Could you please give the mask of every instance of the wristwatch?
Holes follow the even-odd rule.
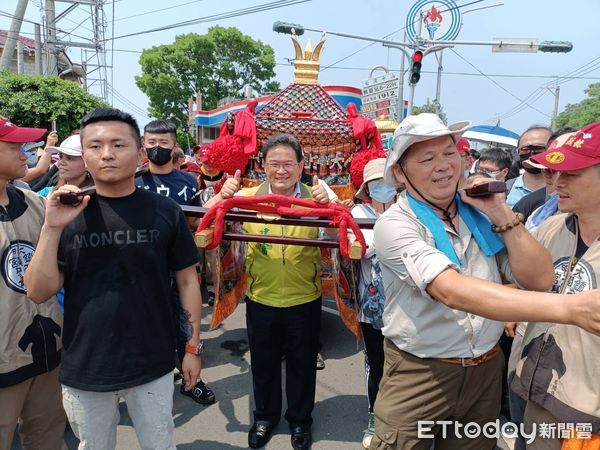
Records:
[[[185,353],[190,353],[196,355],[200,355],[202,352],[204,345],[203,341],[201,339],[196,346],[190,344],[186,344],[185,349]]]

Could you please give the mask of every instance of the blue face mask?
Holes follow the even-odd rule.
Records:
[[[35,167],[36,164],[38,159],[37,155],[35,151],[30,149],[30,148],[27,144],[23,144],[20,149],[22,153],[26,155],[27,159],[26,163],[28,167]]]
[[[396,194],[396,189],[386,184],[382,178],[381,180],[373,181],[368,183],[368,188],[369,194],[372,199],[381,203],[385,204],[393,200]]]
[[[27,156],[27,157],[31,157],[32,156],[34,152],[32,152],[25,144],[20,147],[21,152]]]

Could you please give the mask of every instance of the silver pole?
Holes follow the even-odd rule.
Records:
[[[407,115],[411,115],[413,107],[414,97],[415,84],[409,81],[409,89],[408,102]],[[419,20],[417,30],[417,37],[416,48],[419,49],[421,41],[421,37],[423,18],[423,12],[421,11],[419,15]]]
[[[436,106],[438,114],[441,112],[441,99],[440,101],[441,93],[441,81],[443,68],[442,63],[443,54],[443,50],[440,50],[439,54],[438,65],[437,81],[436,94]]]
[[[557,119],[559,103],[560,85],[557,85],[555,89],[554,96],[555,97],[554,102],[554,107],[552,119],[552,131],[556,131],[556,119]]]
[[[401,61],[399,77],[399,81],[397,101],[396,112],[396,118],[399,124],[403,119],[404,100],[403,96],[404,86],[405,64],[405,52],[401,52]],[[403,43],[406,41],[406,31],[404,31]]]

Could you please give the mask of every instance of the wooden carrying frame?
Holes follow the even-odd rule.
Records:
[[[260,223],[268,224],[273,222],[282,225],[331,228],[331,220],[322,218],[292,218],[275,215],[258,213],[249,211],[230,211],[225,214],[225,221]],[[229,232],[225,231],[222,236],[224,240],[293,245],[312,246],[324,248],[339,248],[339,238],[317,239],[312,239],[255,235]],[[200,248],[207,248],[213,241],[214,228],[210,227],[195,234],[196,245]],[[185,216],[203,218],[210,209],[204,207],[182,206]],[[355,260],[361,259],[363,253],[361,244],[353,239],[348,241],[349,257]],[[360,229],[373,229],[376,219],[354,219]]]
[[[215,304],[210,328],[215,328],[235,310],[246,289],[246,277],[244,273],[240,273],[239,279],[226,282],[218,268],[215,295]],[[319,227],[331,227],[331,218],[282,217],[277,215],[238,210],[225,212],[224,221],[237,222],[268,223],[275,221],[281,225]],[[360,325],[356,308],[356,299],[348,282],[343,283],[344,275],[340,275],[338,279],[333,275],[332,295],[335,299],[341,319],[349,330],[359,339],[361,335]],[[222,230],[222,239],[226,241],[235,241],[258,242],[292,245],[314,246],[324,248],[337,248],[340,244],[339,239],[304,239],[284,237],[272,237],[260,235],[249,235],[237,232],[229,232]],[[205,248],[214,243],[214,228],[206,228],[195,235],[197,247]],[[360,259],[363,254],[363,247],[358,241],[352,240],[346,248],[350,259]],[[186,216],[204,218],[208,213],[210,209],[199,207],[181,206]],[[352,229],[373,229],[375,219],[353,219]],[[217,265],[221,264],[221,256],[217,256]],[[228,283],[227,291],[220,289]],[[352,271],[352,262],[348,266]],[[360,237],[364,244],[364,239]]]

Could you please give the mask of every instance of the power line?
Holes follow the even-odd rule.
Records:
[[[480,73],[495,85],[508,94],[512,97],[525,104],[532,109],[545,116],[549,118],[551,116],[541,111],[517,96],[494,80],[494,79],[484,73],[469,61],[452,48],[450,48],[451,51],[468,64]]]
[[[116,52],[131,53],[140,54],[144,52],[142,51],[132,50],[124,49],[114,49],[111,51]]]
[[[119,101],[121,103],[125,105],[130,109],[140,115],[147,117],[146,112],[140,108],[138,107],[131,101],[125,97],[117,91],[111,86],[110,89],[111,91],[114,95]]]
[[[59,29],[56,29],[57,33],[68,35],[82,39],[86,41],[93,42],[89,38],[82,36],[77,35],[70,32],[63,31]],[[12,14],[4,11],[0,11],[0,16],[3,16],[9,18],[15,18],[17,17]],[[22,22],[28,23],[36,25],[42,25],[38,22],[37,22],[22,18]],[[18,34],[22,35],[27,34],[33,35],[33,33],[26,33],[21,32]]]
[[[75,28],[74,28],[69,31],[64,33],[71,34],[79,28],[82,27],[83,29],[92,33],[94,33],[95,32],[91,29],[87,27],[83,26],[83,24],[89,20],[89,16],[87,16],[84,20],[78,23],[73,20],[69,19],[68,17],[64,17],[64,19],[76,25]],[[78,9],[80,6],[82,5],[78,5]]]
[[[9,18],[15,18],[17,17],[8,12],[2,11],[0,9],[0,16],[3,16]],[[35,22],[24,18],[23,19],[19,19],[23,22],[27,23],[40,25],[39,22]]]
[[[125,106],[137,114],[144,117],[149,120],[151,119],[147,116],[147,112],[142,109],[118,91],[112,85],[107,83],[107,87],[109,88],[111,92],[121,104]]]
[[[536,102],[543,96],[547,93],[547,89],[541,85],[532,92],[526,97],[518,104],[514,106],[506,112],[496,117],[497,120],[504,119],[515,115],[521,112],[527,108],[527,102],[532,103]]]
[[[557,78],[557,75],[546,75],[524,74],[493,74],[487,73],[487,74],[468,72],[461,72],[443,71],[444,75],[470,76],[477,77],[483,77],[487,76],[501,78],[522,78],[545,79],[549,79],[553,80]],[[331,69],[338,70],[370,71],[371,71],[373,67],[336,66]],[[571,76],[566,78],[570,80],[600,80],[600,77]],[[143,53],[140,51],[119,49],[115,49],[115,51],[138,53]],[[437,71],[430,71],[422,70],[421,73],[430,74],[437,74]],[[290,63],[275,63],[279,66],[290,66]],[[391,72],[399,73],[400,71],[396,69],[387,69]]]
[[[537,88],[525,98],[526,102],[530,99],[536,101],[547,92],[550,87],[554,85],[557,86],[573,80],[574,79],[590,79],[594,80],[596,78],[583,78],[583,76],[596,70],[600,67],[600,55],[587,62],[581,66],[571,71],[564,75],[554,77],[554,82],[550,81],[544,83]],[[504,113],[497,116],[497,119],[505,119],[514,116],[522,111],[527,107],[522,104],[518,104]]]
[[[163,8],[145,12],[129,16],[124,17],[117,19],[115,19],[115,22],[123,21],[129,19],[139,17],[146,15],[149,15],[157,12],[161,12],[166,10],[170,10],[183,6],[204,1],[205,0],[192,0],[194,1],[190,1],[176,5],[171,6],[167,8]],[[113,4],[114,6],[114,1]]]
[[[111,38],[113,41],[118,39],[157,32],[186,26],[195,25],[201,23],[209,22],[242,16],[284,7],[312,1],[313,0],[279,0],[277,1],[226,12],[202,17],[161,27],[136,32]]]
[[[560,83],[560,80],[565,79],[572,75],[579,75],[583,73],[587,74],[588,73],[597,69],[600,65],[600,56],[594,58],[578,68],[564,75],[557,78],[557,83]],[[552,83],[547,83],[550,84]]]
[[[68,32],[64,31],[59,31],[68,35],[71,34],[80,27],[81,27],[87,31],[92,32],[93,34],[93,30],[83,26],[83,22],[84,24],[89,18],[90,17],[86,17],[82,22],[78,23],[75,21],[65,16],[62,19],[72,23],[72,24],[77,25],[72,30]],[[41,6],[41,2],[40,4],[40,9],[43,13],[45,17],[47,10],[46,8]],[[80,9],[82,5],[78,4],[75,9]],[[59,32],[58,28],[56,32]]]
[[[355,55],[360,52],[378,43],[379,42],[372,42],[346,56],[338,60],[331,64],[322,67],[321,71],[331,68]],[[458,5],[454,8],[449,8],[439,12],[441,13],[446,12],[456,9],[458,9],[478,3],[484,0],[476,0],[469,2],[462,5]],[[405,26],[386,35],[380,38],[385,39],[397,33],[406,29],[406,26]],[[420,18],[415,18],[413,24],[417,22]]]

